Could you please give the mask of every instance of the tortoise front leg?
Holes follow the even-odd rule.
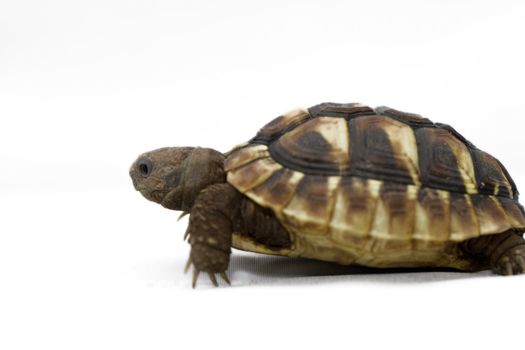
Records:
[[[195,288],[200,271],[207,272],[210,279],[215,286],[218,286],[215,274],[219,274],[229,285],[230,283],[226,273],[229,264],[229,260],[231,252],[232,234],[233,229],[232,220],[238,207],[239,199],[239,194],[232,186],[226,183],[222,183],[209,186],[198,195],[192,208],[187,232],[191,246],[190,256],[185,270],[187,271],[192,264],[194,265],[192,285]]]

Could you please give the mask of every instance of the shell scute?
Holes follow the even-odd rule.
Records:
[[[524,209],[520,204],[515,201],[505,198],[498,197],[497,199],[502,207],[505,213],[508,222],[511,227],[525,227],[525,220]]]
[[[394,120],[380,116],[353,118],[349,123],[351,146],[351,161],[349,175],[408,184],[414,184],[417,180],[417,151],[413,131],[407,126]]]
[[[414,230],[415,214],[415,187],[399,184],[384,182],[379,193],[379,198],[376,210],[374,223],[371,229],[370,236],[377,238],[391,240],[410,240]]]
[[[224,163],[224,167],[225,171],[230,171],[234,169],[238,168],[248,163],[260,158],[266,158],[270,156],[266,145],[253,144],[240,149],[236,150],[226,159]]]
[[[270,206],[276,213],[280,213],[285,206],[290,202],[294,195],[297,187],[304,174],[285,168],[281,168],[273,173],[263,182],[252,189],[249,193],[249,197],[265,206]]]
[[[498,200],[492,196],[478,195],[474,195],[472,198],[472,202],[477,214],[480,228],[480,235],[503,232],[511,228],[504,210],[502,206]]]
[[[478,149],[475,149],[471,151],[473,161],[476,166],[476,179],[478,184],[479,194],[495,195],[512,198],[517,197],[517,191],[513,182],[508,176],[506,171],[499,161],[489,154]]]
[[[294,169],[308,173],[327,175],[325,174],[337,175],[348,170],[349,164],[349,136],[345,120],[340,118],[320,117],[306,122],[299,127],[287,133],[271,144],[270,149],[271,154],[281,163]]]
[[[429,187],[442,189],[454,192],[469,193],[477,193],[477,188],[474,167],[468,148],[448,131],[444,129],[421,128],[416,131],[416,137],[418,146],[419,164],[419,168],[421,176],[422,184]]]
[[[253,138],[251,142],[255,142],[260,143],[260,142],[267,143],[272,141],[285,133],[289,130],[305,121],[311,117],[307,110],[303,109],[294,109],[274,119],[261,128],[257,135]]]
[[[374,220],[379,190],[382,182],[374,180],[367,180],[363,178],[355,177],[342,177],[339,185],[336,190],[336,197],[332,217],[330,224],[330,231],[333,238],[338,242],[345,244],[349,242],[355,244],[354,238],[363,238],[368,236]],[[365,241],[360,241],[361,244]]]
[[[425,188],[419,188],[417,195],[417,200],[415,213],[416,217],[415,228],[415,232],[412,238],[429,241],[445,241],[449,239],[450,231],[450,207],[448,201],[449,192]]]
[[[269,178],[275,171],[279,170],[282,166],[269,157],[258,159],[249,163],[244,166],[228,172],[227,179],[229,183],[234,184],[235,187],[242,192],[247,192]]]
[[[425,118],[418,114],[403,112],[386,106],[382,106],[375,109],[378,114],[388,116],[394,119],[404,123],[410,126],[415,128],[424,127],[433,127],[434,123],[429,119]]]
[[[480,231],[478,219],[469,195],[451,192],[450,197],[451,228],[450,239],[456,241],[460,241],[476,237],[480,235]]]
[[[463,143],[468,147],[471,148],[475,148],[475,146],[469,141],[453,127],[447,124],[443,123],[435,123],[435,126],[440,129],[446,130],[452,134],[452,135]]]
[[[326,234],[328,227],[335,197],[334,194],[339,181],[339,177],[328,177],[322,176],[306,175],[301,180],[298,185],[294,196],[288,204],[282,209],[282,214],[292,226],[299,228],[308,234]]]

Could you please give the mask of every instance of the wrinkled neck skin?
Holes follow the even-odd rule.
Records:
[[[213,184],[226,182],[226,174],[224,170],[223,164],[225,157],[222,153],[208,148],[195,148],[191,153],[184,161],[179,173],[173,175],[172,184],[177,186],[167,194],[160,204],[168,209],[179,210],[186,212],[190,212],[199,193],[207,187]]]

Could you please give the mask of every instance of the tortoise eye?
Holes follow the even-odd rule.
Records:
[[[138,162],[138,169],[140,174],[145,177],[149,175],[151,173],[152,169],[152,164],[150,160],[146,158],[143,159]]]

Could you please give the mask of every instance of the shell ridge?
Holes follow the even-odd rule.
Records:
[[[251,165],[255,162],[265,159],[269,159],[267,158],[274,160],[271,155],[261,157],[252,159],[249,161],[238,166],[234,168],[228,168],[227,172],[235,171],[244,167]],[[279,162],[275,162],[278,164],[279,164]]]
[[[374,199],[374,204],[372,210],[371,216],[371,220],[368,224],[366,235],[363,237],[370,237],[371,235],[371,231],[373,230],[374,222],[375,222],[379,204],[380,199],[379,196],[380,191],[384,184],[384,182],[380,181],[379,186],[372,192],[371,190],[370,196],[371,194]],[[366,185],[367,189],[368,189],[373,186],[371,181],[366,181]]]
[[[254,161],[265,158],[270,158],[271,156],[266,145],[251,145],[247,145],[247,146],[230,151],[230,155],[226,156],[223,162],[224,170],[227,171],[231,171],[242,167]],[[260,146],[264,146],[264,149],[260,147]]]
[[[509,229],[514,227],[513,226],[513,225],[508,215],[508,214],[499,200],[497,200],[496,196],[489,196],[489,197],[494,203],[498,209],[502,212],[506,222]]]
[[[335,212],[335,207],[338,194],[338,187],[340,186],[341,178],[337,176],[337,184],[332,187],[331,192],[329,203],[329,207],[327,219],[327,231],[328,237],[332,238],[332,232],[331,225]]]

